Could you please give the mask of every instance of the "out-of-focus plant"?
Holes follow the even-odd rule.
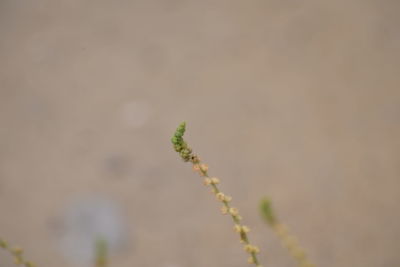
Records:
[[[27,267],[36,267],[36,265],[30,261],[27,261],[23,256],[23,249],[19,247],[12,247],[4,240],[0,238],[0,248],[1,248],[7,252],[8,252],[13,256],[15,265],[21,265]],[[94,267],[107,267],[108,251],[107,241],[106,240],[102,238],[98,238],[95,243],[95,260]]]
[[[282,245],[287,249],[289,253],[297,262],[299,267],[315,267],[315,265],[310,262],[304,250],[299,244],[297,237],[289,233],[288,227],[283,223],[278,220],[276,215],[272,207],[271,199],[267,198],[263,198],[260,203],[260,211],[262,216],[264,220],[271,228],[274,231],[281,241]]]
[[[95,267],[107,267],[108,252],[108,248],[107,241],[103,238],[99,238],[96,240],[95,249]]]
[[[17,265],[21,265],[27,267],[35,267],[35,265],[30,261],[28,261],[24,258],[23,253],[23,249],[19,247],[12,247],[4,240],[0,238],[0,248],[8,252],[12,255],[14,259],[14,263]]]

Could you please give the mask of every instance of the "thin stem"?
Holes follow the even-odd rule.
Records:
[[[95,267],[107,267],[108,253],[108,245],[106,239],[100,238],[99,237],[96,241],[95,246]]]
[[[247,245],[250,245],[249,239],[247,234],[244,230],[243,232],[240,232],[240,237],[242,242]],[[240,216],[238,215],[230,214],[232,219],[236,225],[240,225]],[[259,266],[259,261],[255,252],[250,252],[250,254],[255,265],[258,266]],[[215,193],[216,194],[221,192],[216,184],[212,183],[211,185]],[[225,200],[222,201],[222,202],[225,208],[229,211],[231,207],[229,204],[229,202]],[[203,177],[210,178],[207,172],[205,172],[201,171]],[[201,164],[201,163],[199,160],[199,164]]]
[[[260,203],[260,210],[261,214],[265,221],[272,229],[279,238],[283,246],[287,249],[289,253],[297,262],[300,267],[315,267],[315,265],[310,262],[304,250],[300,245],[297,239],[294,235],[290,234],[287,226],[279,221],[272,207],[272,204],[269,198],[263,198]]]
[[[0,248],[10,253],[14,258],[14,263],[17,265],[22,265],[26,267],[35,267],[35,265],[31,262],[26,260],[23,256],[23,249],[18,247],[10,247],[8,243],[2,239],[0,237]]]
[[[208,172],[208,166],[200,161],[199,157],[192,153],[192,149],[188,145],[183,138],[186,128],[186,123],[180,124],[171,140],[173,144],[175,151],[178,152],[182,159],[186,162],[191,162],[193,165],[193,169],[202,177],[204,177],[204,181],[205,185],[212,187],[212,191],[215,195],[217,199],[223,203],[222,212],[224,214],[230,214],[235,224],[234,228],[236,232],[240,234],[240,239],[241,243],[244,243],[244,247],[245,251],[249,253],[250,257],[248,260],[249,263],[254,264],[258,267],[262,267],[259,263],[259,261],[257,257],[257,253],[259,253],[259,248],[249,243],[249,239],[247,233],[251,230],[246,226],[241,224],[241,217],[238,210],[229,204],[232,198],[226,195],[220,191],[217,185],[219,183],[219,179],[215,177],[209,177]]]
[[[275,223],[271,225],[272,229],[281,240],[283,246],[287,249],[289,253],[297,262],[299,266],[300,267],[315,267],[315,265],[310,262],[307,256],[305,251],[300,245],[298,242],[297,238],[293,235],[290,234],[288,228],[285,224],[277,222],[275,222]]]

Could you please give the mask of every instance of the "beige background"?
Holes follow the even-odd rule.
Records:
[[[318,267],[400,267],[400,219],[398,205],[400,198],[400,91],[399,87],[400,1],[355,0],[351,1],[284,0],[252,1],[91,1],[1,0],[0,8],[0,236],[26,248],[26,256],[41,266],[77,266],[61,252],[60,237],[66,234],[63,222],[66,207],[76,198],[95,195],[112,200],[122,210],[128,242],[111,256],[112,266],[204,267],[246,266],[246,255],[241,249],[229,219],[219,214],[219,206],[187,165],[180,161],[168,142],[175,128],[183,119],[188,122],[187,138],[192,146],[210,166],[210,173],[221,177],[223,189],[234,197],[234,201],[252,230],[251,239],[262,248],[261,258],[264,266],[296,266],[273,234],[261,221],[257,209],[258,200],[266,194],[272,197],[281,219],[291,226]],[[12,266],[4,252],[0,252],[0,267]]]

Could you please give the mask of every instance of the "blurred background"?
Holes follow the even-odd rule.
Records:
[[[171,1],[1,0],[0,6],[0,236],[25,248],[26,256],[40,267],[92,266],[94,240],[100,234],[109,241],[111,266],[168,267],[234,267],[247,266],[245,253],[232,229],[232,221],[219,213],[220,207],[188,164],[184,164],[172,149],[170,138],[179,123],[184,120],[188,123],[186,137],[192,147],[210,167],[210,174],[221,178],[221,189],[233,196],[233,202],[241,211],[245,223],[252,228],[250,239],[262,248],[261,259],[264,266],[288,267],[296,265],[271,231],[262,221],[258,212],[258,202],[264,195],[272,198],[279,217],[298,235],[301,243],[317,266],[334,267],[400,267],[400,217],[398,207],[400,199],[400,50],[400,2],[387,0],[317,1],[264,0],[260,1]],[[4,252],[0,252],[0,267],[12,266],[12,259]]]

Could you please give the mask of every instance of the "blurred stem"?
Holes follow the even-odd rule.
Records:
[[[260,203],[260,211],[262,216],[265,221],[271,228],[279,238],[283,246],[287,249],[289,253],[297,262],[299,267],[315,267],[315,265],[310,262],[304,250],[299,244],[297,237],[289,233],[288,227],[282,223],[278,220],[272,207],[272,204],[269,198],[263,198]]]
[[[103,238],[99,238],[96,240],[95,247],[95,267],[107,267],[108,249],[107,241]]]
[[[26,267],[35,267],[35,265],[31,262],[26,260],[23,256],[23,249],[19,247],[10,247],[10,245],[4,240],[0,238],[0,248],[8,252],[14,257],[14,261],[15,265],[22,265]]]

